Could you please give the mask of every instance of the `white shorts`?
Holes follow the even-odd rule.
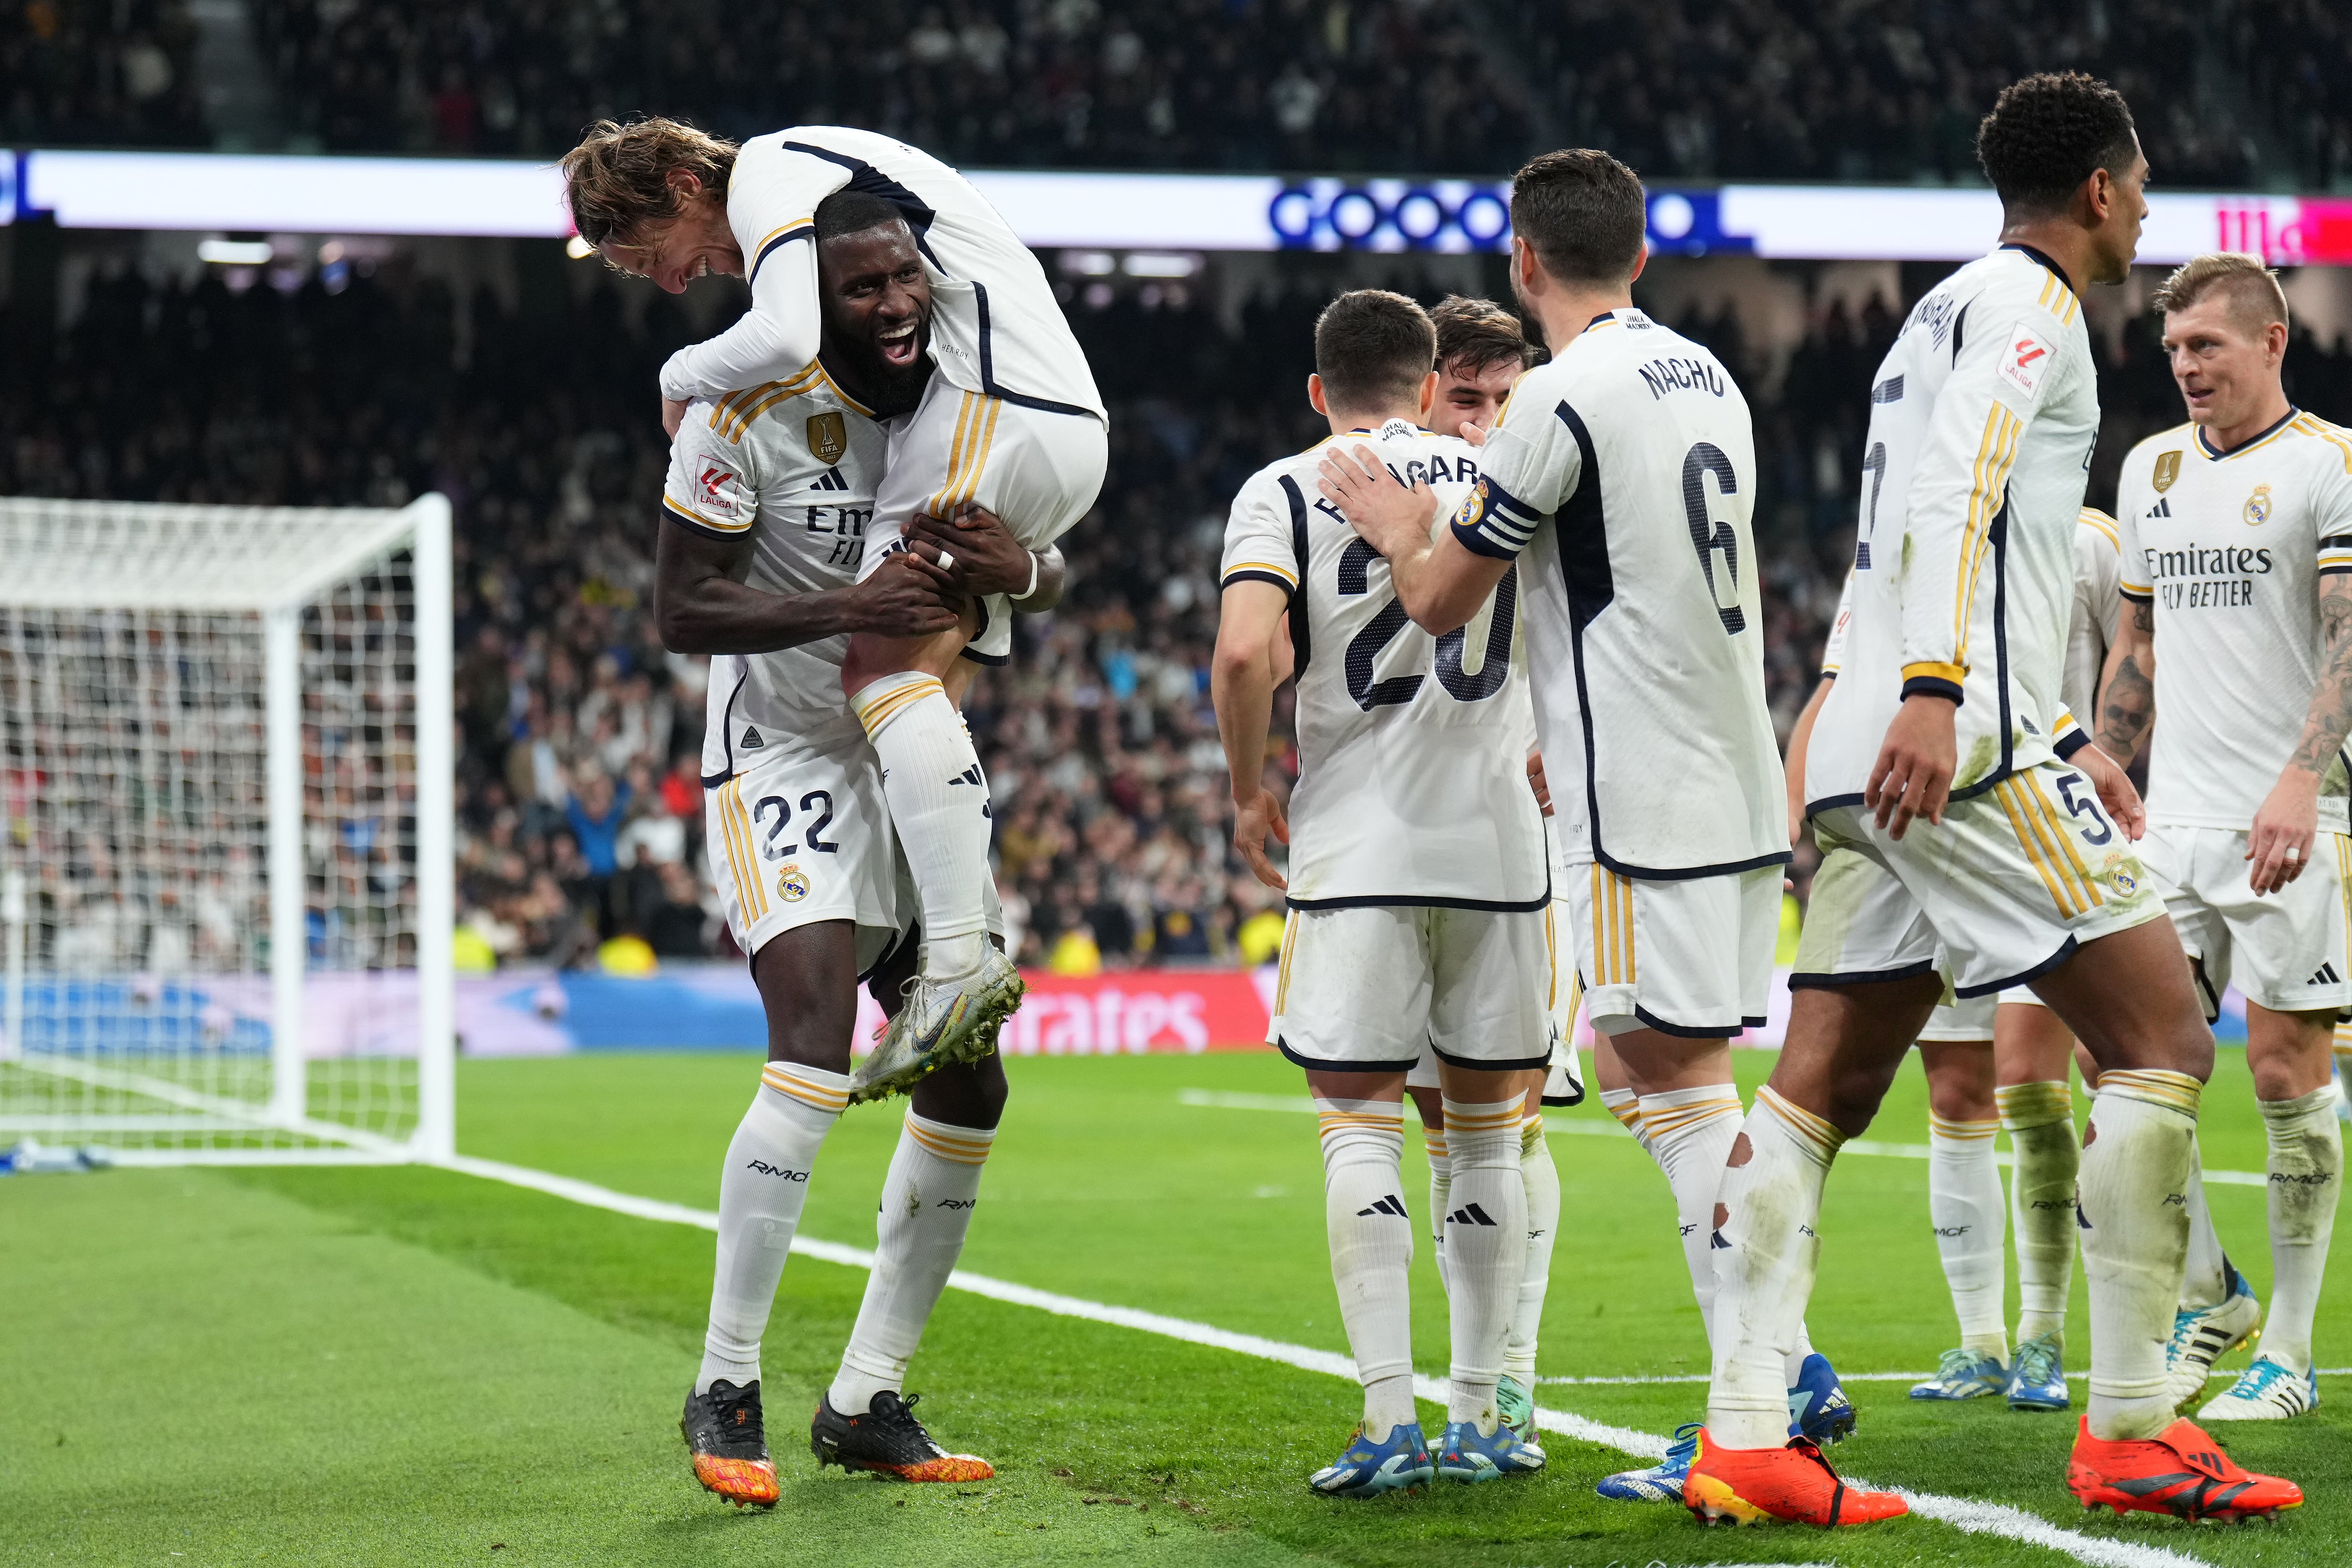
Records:
[[[846,920],[856,925],[860,974],[870,971],[911,924],[919,911],[885,802],[878,762],[862,734],[820,748],[771,739],[768,750],[740,754],[733,775],[706,789],[706,854],[731,934],[743,954],[751,955],[783,931],[820,922]]]
[[[2053,759],[2010,777],[1985,792],[1950,804],[1940,827],[1918,819],[1899,841],[1877,827],[1868,809],[1855,804],[1818,810],[1811,819],[1822,853],[1790,983],[1792,988],[1865,983],[1941,973],[1951,1000],[1995,996],[2057,967],[2082,944],[2160,917],[2164,904],[2131,842],[2107,819],[2084,773]]]
[[[1997,1007],[2012,1005],[2046,1006],[2027,986],[2015,986],[1997,993],[1937,1006],[1917,1037],[1920,1041],[1989,1042],[1993,1040]]]
[[[953,387],[934,373],[915,413],[891,423],[886,464],[860,572],[860,581],[876,570],[886,555],[903,549],[907,521],[918,513],[945,518],[967,502],[975,502],[997,515],[1022,544],[1034,550],[1048,547],[1087,515],[1100,491],[1108,463],[1107,426],[1093,415],[1051,413]],[[987,595],[977,604],[982,622],[963,655],[987,665],[1003,665],[1010,657],[1011,612],[1005,595]]]
[[[2209,1020],[2218,1016],[2219,997],[2233,980],[2249,1000],[2274,1011],[2307,1011],[2339,1009],[2352,1002],[2352,947],[2348,947],[2345,897],[2352,841],[2324,830],[2315,837],[2310,862],[2297,879],[2268,896],[2258,897],[2251,891],[2247,833],[2226,829],[2169,826],[2150,829],[2139,845],[2188,954],[2201,964],[2200,988]]]
[[[1685,1038],[1728,1038],[1766,1023],[1782,893],[1781,867],[1674,881],[1628,880],[1591,861],[1566,866],[1565,893],[1572,912],[1572,946],[1582,988],[1582,1005],[1596,1031],[1612,1035],[1643,1027]]]
[[[1289,912],[1268,1039],[1297,1064],[1311,1070],[1411,1072],[1425,1048],[1458,1066],[1487,1071],[1540,1069],[1550,1061],[1551,924],[1547,911],[1505,912],[1401,905],[1367,905]]]

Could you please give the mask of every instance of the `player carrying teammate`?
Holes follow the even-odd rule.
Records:
[[[712,271],[747,279],[751,308],[722,334],[673,354],[661,373],[666,423],[674,433],[688,399],[775,395],[817,355],[821,326],[812,214],[824,197],[844,188],[891,202],[912,232],[932,289],[928,352],[938,367],[917,406],[891,422],[862,572],[871,574],[911,539],[917,517],[945,518],[973,502],[1005,520],[1025,548],[1041,550],[1084,516],[1097,495],[1107,463],[1106,415],[1088,367],[1037,260],[966,179],[936,159],[886,136],[843,127],[797,127],[734,145],[666,119],[600,123],[563,162],[579,233],[615,266],[676,292]],[[1022,994],[1017,970],[988,942],[983,915],[991,832],[987,782],[956,707],[972,662],[1002,664],[1009,651],[1008,594],[973,596],[957,625],[923,637],[854,633],[838,677],[880,759],[888,808],[920,895],[923,937],[919,977],[884,1040],[856,1072],[853,1099],[894,1093],[940,1064],[984,1054]],[[894,371],[926,353],[910,323],[877,347]]]
[[[2252,256],[2211,253],[2178,268],[2157,296],[2167,352],[2190,422],[2141,442],[2126,459],[2118,486],[2127,617],[2118,632],[2100,710],[2101,744],[2126,758],[2145,740],[2160,695],[2147,810],[2151,828],[2142,850],[2196,970],[2209,1019],[2232,977],[2247,998],[2247,1061],[2268,1137],[2268,1204],[2274,1289],[2260,1354],[2233,1385],[2199,1411],[2203,1420],[2284,1419],[2317,1406],[2311,1335],[2344,1166],[2330,1062],[2335,1017],[2352,998],[2352,956],[2344,901],[2352,873],[2343,744],[2352,729],[2352,434],[2291,406],[2280,379],[2288,340],[2287,306],[2275,277]],[[2173,1341],[2175,1404],[2200,1399],[2213,1357],[2255,1333],[2259,1304],[2222,1256],[2200,1192],[2192,1195],[2193,1240]]]
[[[1563,845],[1584,1007],[1637,1082],[1654,1148],[1691,1234],[1685,1255],[1704,1317],[1716,1279],[1707,1253],[1716,1189],[1739,1113],[1726,1041],[1765,1018],[1787,846],[1780,756],[1764,695],[1759,589],[1748,519],[1755,491],[1750,416],[1739,390],[1712,354],[1633,308],[1630,287],[1643,261],[1644,196],[1633,172],[1603,152],[1573,150],[1538,157],[1517,174],[1512,198],[1514,287],[1556,353],[1521,380],[1481,455],[1481,481],[1449,528],[1430,539],[1433,497],[1336,452],[1323,463],[1323,489],[1391,564],[1403,604],[1422,627],[1442,633],[1462,624],[1521,555],[1536,711]],[[1851,1413],[1841,1394],[1805,1417],[1834,1423]],[[1782,1429],[1791,1413],[1776,1382]]]
[[[1445,1479],[1472,1483],[1540,1469],[1545,1457],[1503,1422],[1496,1398],[1526,1249],[1527,1204],[1519,1169],[1525,1074],[1549,1062],[1549,924],[1539,809],[1526,777],[1527,676],[1516,651],[1517,583],[1490,581],[1465,627],[1436,639],[1410,624],[1381,560],[1313,491],[1318,452],[1343,444],[1450,497],[1463,495],[1478,471],[1472,447],[1423,428],[1434,388],[1434,331],[1421,308],[1399,295],[1367,289],[1340,296],[1318,318],[1309,399],[1331,427],[1331,441],[1260,470],[1237,494],[1226,534],[1213,693],[1236,808],[1235,846],[1265,884],[1287,891],[1289,910],[1270,1039],[1306,1071],[1319,1113],[1332,1271],[1365,1396],[1363,1425],[1341,1458],[1309,1479],[1317,1491],[1359,1498]],[[1424,1440],[1413,1402],[1407,1276],[1414,1228],[1402,1197],[1402,1087],[1425,1041],[1439,1060],[1452,1179],[1446,1219],[1452,1364],[1446,1428],[1434,1448]],[[1283,676],[1286,621],[1302,770],[1289,823],[1263,779],[1273,690]],[[1266,859],[1269,833],[1291,843],[1287,882]]]
[[[2179,1208],[2211,1047],[2178,940],[2129,840],[2142,816],[2130,783],[2069,716],[2061,694],[2074,534],[2099,420],[2095,371],[2077,287],[2126,277],[2145,214],[2145,166],[2127,107],[2110,87],[2074,73],[2030,77],[2006,89],[1979,131],[1979,155],[2004,208],[2001,246],[1931,289],[1909,316],[1875,378],[1867,438],[1876,476],[1862,498],[1847,652],[1804,758],[1808,808],[1823,855],[1796,967],[1802,972],[1782,1052],[1734,1151],[1722,1189],[1720,1333],[1706,1429],[1685,1501],[1699,1518],[1854,1524],[1906,1511],[1899,1495],[1849,1490],[1809,1445],[1780,1442],[1780,1354],[1814,1280],[1822,1189],[1839,1145],[1868,1126],[1898,1063],[1937,1001],[2031,983],[2098,1061],[2103,1077],[2080,1166],[2079,1209],[2092,1330],[2089,1405],[2069,1464],[2068,1486],[2085,1505],[2230,1519],[2299,1505],[2293,1483],[2244,1472],[2167,1403],[2163,1349],[2187,1239]]]
[[[714,656],[703,761],[709,858],[737,945],[749,955],[770,1024],[769,1062],[722,1168],[716,1274],[704,1356],[681,1425],[703,1486],[735,1503],[772,1506],[780,1495],[761,1423],[760,1342],[822,1143],[851,1094],[850,1049],[861,975],[906,971],[910,907],[874,753],[841,694],[837,670],[852,634],[924,635],[953,623],[956,574],[977,591],[1027,574],[1025,553],[1003,529],[955,533],[969,559],[950,573],[908,551],[860,575],[886,438],[877,420],[916,405],[931,373],[926,359],[891,355],[886,345],[924,333],[931,307],[916,241],[895,206],[873,195],[837,192],[813,213],[825,322],[822,354],[780,385],[689,406],[674,442],[657,546],[656,614],[667,646]],[[1007,1089],[994,1055],[942,1070],[918,1083],[881,1198],[875,1270],[836,1378],[816,1408],[811,1437],[819,1460],[919,1480],[972,1480],[992,1473],[985,1461],[940,1452],[899,1393],[904,1372],[961,1247]],[[1058,552],[1049,549],[1035,600],[1049,603],[1061,591]]]

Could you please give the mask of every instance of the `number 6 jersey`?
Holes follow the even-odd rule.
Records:
[[[1525,774],[1529,717],[1524,661],[1518,653],[1517,574],[1507,575],[1467,626],[1438,638],[1413,625],[1393,592],[1388,565],[1318,493],[1318,466],[1328,442],[1263,468],[1236,495],[1227,527],[1221,581],[1267,580],[1289,594],[1301,776],[1290,807],[1289,905],[1303,910],[1391,904],[1502,911],[1538,911],[1550,896],[1540,812]],[[1368,444],[1402,483],[1427,483],[1449,508],[1477,477],[1477,453],[1465,443],[1392,419],[1377,432],[1359,431],[1331,441]]]
[[[1535,708],[1558,821],[1586,819],[1563,835],[1564,854],[1633,879],[1673,880],[1734,873],[1789,861],[1782,770],[1763,683],[1762,620],[1750,524],[1756,476],[1748,407],[1731,376],[1707,350],[1627,307],[1599,316],[1556,357],[1519,380],[1479,458],[1482,476],[1453,521],[1455,539],[1475,554],[1520,559]]]

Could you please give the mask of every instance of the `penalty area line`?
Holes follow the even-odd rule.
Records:
[[[1146,1311],[1088,1301],[959,1270],[949,1278],[948,1288],[1057,1315],[1120,1327],[1355,1382],[1355,1365],[1349,1356]],[[2096,1568],[2210,1568],[2203,1560],[2152,1545],[2098,1538],[2059,1527],[2030,1512],[2004,1505],[1898,1489],[1915,1513],[1970,1533],[1992,1535],[2054,1551]],[[434,1163],[437,1167],[641,1219],[688,1226],[716,1233],[717,1213],[624,1193],[572,1177],[475,1156],[455,1155]],[[1652,1461],[1664,1458],[1669,1445],[1664,1437],[1539,1406],[1534,1414],[1541,1429]],[[872,1250],[795,1236],[790,1250],[794,1254],[870,1271],[875,1261]],[[1444,1406],[1448,1389],[1441,1379],[1415,1375],[1416,1397]],[[1870,1485],[1849,1476],[1849,1486]]]

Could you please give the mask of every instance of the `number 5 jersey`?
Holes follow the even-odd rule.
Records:
[[[1479,454],[1465,443],[1393,419],[1376,431],[1355,431],[1266,466],[1238,491],[1226,529],[1221,582],[1270,581],[1289,595],[1288,628],[1295,659],[1300,779],[1290,806],[1289,905],[1301,910],[1398,904],[1493,911],[1540,911],[1550,896],[1542,820],[1525,772],[1530,727],[1516,573],[1507,576],[1467,626],[1438,638],[1413,625],[1393,591],[1388,565],[1317,492],[1319,459],[1335,442],[1369,446],[1402,482],[1428,484],[1449,511],[1477,478]]]

